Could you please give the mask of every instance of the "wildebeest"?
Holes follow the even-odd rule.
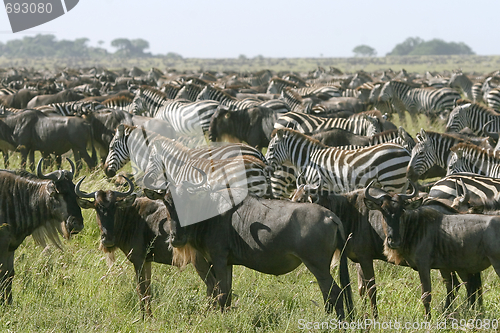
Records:
[[[249,145],[261,149],[268,146],[274,128],[274,124],[278,117],[277,114],[270,109],[263,107],[253,107],[241,110],[231,111],[223,107],[219,107],[212,117],[210,122],[209,133],[209,139],[213,142],[224,141],[228,139],[231,141],[236,139],[240,142],[244,141]]]
[[[288,201],[257,198],[251,194],[247,196],[237,205],[228,210],[220,191],[200,192],[208,200],[202,201],[209,205],[216,205],[224,214],[182,228],[176,211],[172,216],[170,227],[170,242],[174,248],[174,258],[177,251],[186,254],[191,247],[202,253],[213,266],[217,282],[218,300],[222,310],[231,303],[232,265],[242,265],[267,274],[280,275],[292,271],[303,262],[316,278],[320,287],[325,304],[325,309],[329,312],[335,309],[340,318],[344,318],[344,311],[341,290],[330,275],[330,266],[334,252],[343,248],[345,239],[340,220],[333,213],[318,205],[293,203]],[[344,295],[346,299],[348,313],[351,312],[352,304],[347,267],[347,260],[342,253],[340,267],[340,277],[342,285],[346,288]],[[199,190],[192,195],[189,186],[180,185],[172,195],[177,205],[178,199],[191,201],[191,196],[200,194]],[[237,190],[230,190],[230,195],[237,197],[242,194]],[[173,211],[172,202],[165,200],[165,204]]]
[[[76,183],[75,192],[79,198],[78,203],[83,209],[95,209],[98,224],[101,232],[100,248],[112,259],[117,248],[121,250],[134,265],[137,283],[137,290],[143,315],[151,316],[151,293],[150,289],[151,275],[151,262],[172,265],[172,251],[169,247],[168,240],[170,230],[168,222],[170,215],[164,204],[158,200],[152,200],[145,197],[136,198],[136,194],[132,194],[134,188],[133,183],[125,177],[129,185],[129,190],[125,192],[99,190],[91,193],[85,193],[79,190],[85,176]],[[209,272],[210,268],[202,256],[197,255],[194,265],[199,275],[207,283],[207,292],[210,296],[213,291],[215,283],[213,275]]]
[[[412,195],[395,194],[391,195],[385,194],[375,197],[371,196],[368,191],[370,186],[365,189],[365,203],[369,209],[382,211],[385,237],[384,246],[384,251],[389,260],[397,263],[404,260],[412,267],[418,270],[419,275],[422,286],[422,299],[425,309],[426,316],[430,317],[431,287],[430,268],[436,268],[450,273],[455,271],[466,281],[476,274],[492,265],[500,278],[500,249],[498,242],[500,235],[500,217],[494,216],[466,214],[448,215],[430,207],[420,207],[422,202],[421,198],[413,201],[408,201],[416,195],[415,186]]]
[[[27,107],[31,109],[38,106],[46,105],[54,103],[60,103],[64,102],[77,101],[83,99],[85,96],[81,94],[77,93],[70,89],[51,95],[39,95],[34,97],[28,102]]]
[[[36,243],[45,246],[47,238],[60,248],[60,240],[58,234],[62,234],[65,238],[69,239],[72,233],[77,233],[83,229],[83,219],[80,208],[77,203],[77,198],[74,192],[73,175],[75,170],[72,163],[72,171],[58,170],[45,175],[41,172],[41,159],[37,169],[37,176],[23,171],[16,171],[0,170],[0,298],[0,302],[12,303],[12,282],[14,275],[14,252],[19,247],[26,237],[32,234]]]
[[[29,89],[20,89],[17,93],[10,95],[0,96],[0,104],[5,106],[11,108],[23,109],[27,107],[28,102],[39,94],[37,92]]]
[[[37,110],[28,110],[22,113],[9,116],[0,120],[12,130],[12,136],[16,145],[21,153],[21,166],[25,167],[27,158],[29,153],[30,165],[30,169],[34,170],[34,151],[41,151],[44,156],[53,153],[58,157],[72,149],[75,157],[77,169],[81,168],[81,162],[80,157],[82,157],[90,168],[95,167],[95,150],[92,143],[92,159],[87,152],[87,143],[93,141],[92,138],[90,125],[84,120],[78,117],[48,116]]]

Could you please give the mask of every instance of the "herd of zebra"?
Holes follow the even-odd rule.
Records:
[[[226,191],[235,208],[243,199],[235,201],[231,193],[237,189],[246,189],[251,196],[273,200],[289,200],[298,189],[309,191],[306,201],[317,202],[323,193],[342,195],[375,186],[386,192],[404,195],[420,179],[441,177],[437,182],[420,185],[418,195],[426,206],[441,205],[450,214],[494,214],[500,207],[500,112],[500,71],[482,75],[467,75],[459,71],[445,74],[410,74],[405,71],[372,73],[361,71],[347,75],[333,67],[328,71],[322,68],[309,73],[275,73],[265,70],[250,74],[205,72],[201,73],[179,73],[173,70],[164,73],[155,68],[146,73],[137,68],[120,72],[94,68],[79,71],[67,69],[61,73],[34,73],[24,69],[1,70],[0,102],[2,133],[0,137],[1,151],[18,150],[21,145],[16,137],[20,121],[11,126],[9,120],[29,112],[37,112],[49,117],[79,117],[89,124],[90,144],[98,145],[105,175],[113,178],[130,160],[137,184],[148,189],[178,192],[188,184],[188,194],[182,193],[183,200],[199,191],[213,193]],[[446,131],[442,133],[422,129],[413,137],[405,130],[407,111],[413,123],[423,114],[430,123],[445,123]],[[191,216],[192,206],[178,203],[177,216]],[[49,147],[41,151],[45,156],[51,153],[60,154]],[[390,122],[399,114],[400,127]],[[200,216],[184,225],[202,221],[204,216]]]

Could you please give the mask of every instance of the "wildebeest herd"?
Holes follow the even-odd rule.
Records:
[[[463,72],[410,74],[405,71],[345,74],[333,67],[328,71],[322,68],[308,73],[274,72],[266,70],[253,73],[211,72],[143,71],[138,69],[115,71],[97,68],[77,70],[67,69],[58,73],[19,69],[0,69],[0,144],[6,169],[0,171],[1,301],[11,303],[15,251],[29,234],[42,246],[49,240],[60,246],[58,233],[67,238],[83,229],[82,209],[94,209],[101,234],[100,247],[111,258],[118,247],[134,265],[143,315],[151,316],[151,261],[183,267],[191,263],[207,287],[207,295],[217,301],[222,310],[231,305],[232,265],[242,265],[266,274],[284,275],[303,263],[318,281],[327,313],[335,310],[340,319],[354,313],[347,258],[358,264],[358,286],[360,295],[368,294],[374,317],[378,316],[373,260],[378,259],[418,270],[426,316],[430,316],[431,288],[430,269],[439,269],[447,288],[446,308],[450,307],[463,280],[470,306],[482,306],[481,272],[491,265],[500,277],[500,218],[496,216],[500,205],[500,140],[500,70],[484,75],[467,75]],[[129,189],[85,191],[84,177],[74,184],[83,159],[90,169],[101,168],[107,178],[115,177],[130,160],[134,173],[123,176]],[[413,137],[403,128],[424,115],[430,124],[445,124],[445,134],[422,129]],[[42,153],[34,175],[24,170],[9,170],[9,152],[21,153],[21,168],[35,170],[34,151]],[[71,171],[61,169],[62,157],[71,149],[76,163],[70,161]],[[330,273],[336,257],[339,261],[339,287]],[[51,162],[54,157],[57,170],[44,174],[43,161]],[[439,181],[418,185],[419,180],[440,176]],[[393,125],[397,114],[402,126]]]

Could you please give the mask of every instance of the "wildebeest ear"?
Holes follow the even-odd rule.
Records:
[[[130,205],[134,202],[136,198],[136,194],[133,194],[121,200],[116,202],[116,206],[119,208],[123,208]]]
[[[77,203],[79,206],[80,207],[84,209],[91,209],[95,208],[94,203],[95,202],[78,197],[77,198]]]
[[[406,204],[405,207],[406,210],[412,210],[416,209],[420,207],[423,201],[423,197],[420,198],[415,200],[414,200]]]
[[[379,210],[382,208],[376,204],[376,203],[372,201],[367,198],[364,198],[364,200],[366,207],[370,210]]]
[[[59,193],[55,184],[53,181],[50,181],[47,185],[46,189],[49,196],[53,197],[57,194]]]

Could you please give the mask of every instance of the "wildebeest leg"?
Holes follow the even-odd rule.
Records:
[[[143,262],[141,263],[134,263],[134,267],[136,272],[137,284],[137,292],[139,296],[141,309],[143,316],[152,317],[151,304],[151,293],[150,289],[151,273],[151,262]]]
[[[2,151],[4,160],[4,165],[5,169],[8,169],[9,167],[9,155],[8,150],[4,150],[6,151]]]
[[[335,307],[338,318],[342,320],[345,318],[343,304],[341,296],[341,289],[335,282],[330,273],[329,266],[330,266],[329,262],[323,263],[319,262],[318,258],[314,258],[311,260],[303,260],[304,264],[311,272],[316,278],[324,299],[325,309],[330,314]]]
[[[10,230],[10,226],[7,224],[3,224],[0,228],[0,303],[3,304],[5,303],[10,304],[12,303],[12,282],[14,275],[14,268],[13,264],[14,260],[14,251],[9,251],[8,247],[10,242],[11,235]]]
[[[217,283],[215,289],[218,301],[222,311],[224,311],[227,306],[228,308],[231,304],[231,300],[232,276],[232,265],[227,265],[227,259],[222,260],[221,259],[214,261],[213,266],[215,274],[217,278]]]
[[[482,305],[482,287],[481,272],[477,273],[458,273],[464,282],[466,282],[468,305],[472,308],[476,306],[476,303],[480,308]]]
[[[31,171],[34,171],[35,169],[35,165],[34,158],[35,152],[34,150],[30,150],[29,153],[29,167]]]
[[[21,168],[26,169],[27,166],[26,166],[28,155],[29,152],[25,146],[21,146],[19,149],[21,156]]]
[[[78,150],[74,149],[72,150],[74,155],[75,161],[76,174],[80,173],[79,172],[82,168],[82,164],[80,154]]]
[[[84,149],[83,149],[79,151],[79,154],[82,156],[85,161],[89,168],[89,169],[93,169],[96,165],[96,161],[89,156],[88,152]],[[73,150],[74,152],[76,151],[74,150]]]
[[[418,267],[418,271],[421,283],[422,293],[421,299],[423,303],[425,310],[425,314],[426,318],[430,320],[431,316],[430,309],[430,305],[432,297],[431,296],[431,283],[430,268],[426,267],[416,266]]]
[[[198,274],[205,283],[207,287],[207,296],[215,298],[218,297],[215,290],[215,286],[217,282],[216,278],[210,265],[201,254],[197,251],[194,266]]]
[[[55,159],[57,170],[62,170],[62,159],[61,155],[56,155]]]
[[[360,296],[362,297],[367,290],[371,305],[374,318],[378,318],[378,311],[376,299],[376,289],[373,262],[372,260],[368,260],[368,261],[360,263],[358,267],[358,281]],[[362,295],[362,289],[364,290]]]
[[[460,286],[460,282],[459,282],[455,272],[454,272],[447,270],[442,269],[441,268],[440,273],[444,281],[447,291],[447,295],[445,305],[445,309],[447,309],[451,306],[452,302],[456,299],[458,290]]]

